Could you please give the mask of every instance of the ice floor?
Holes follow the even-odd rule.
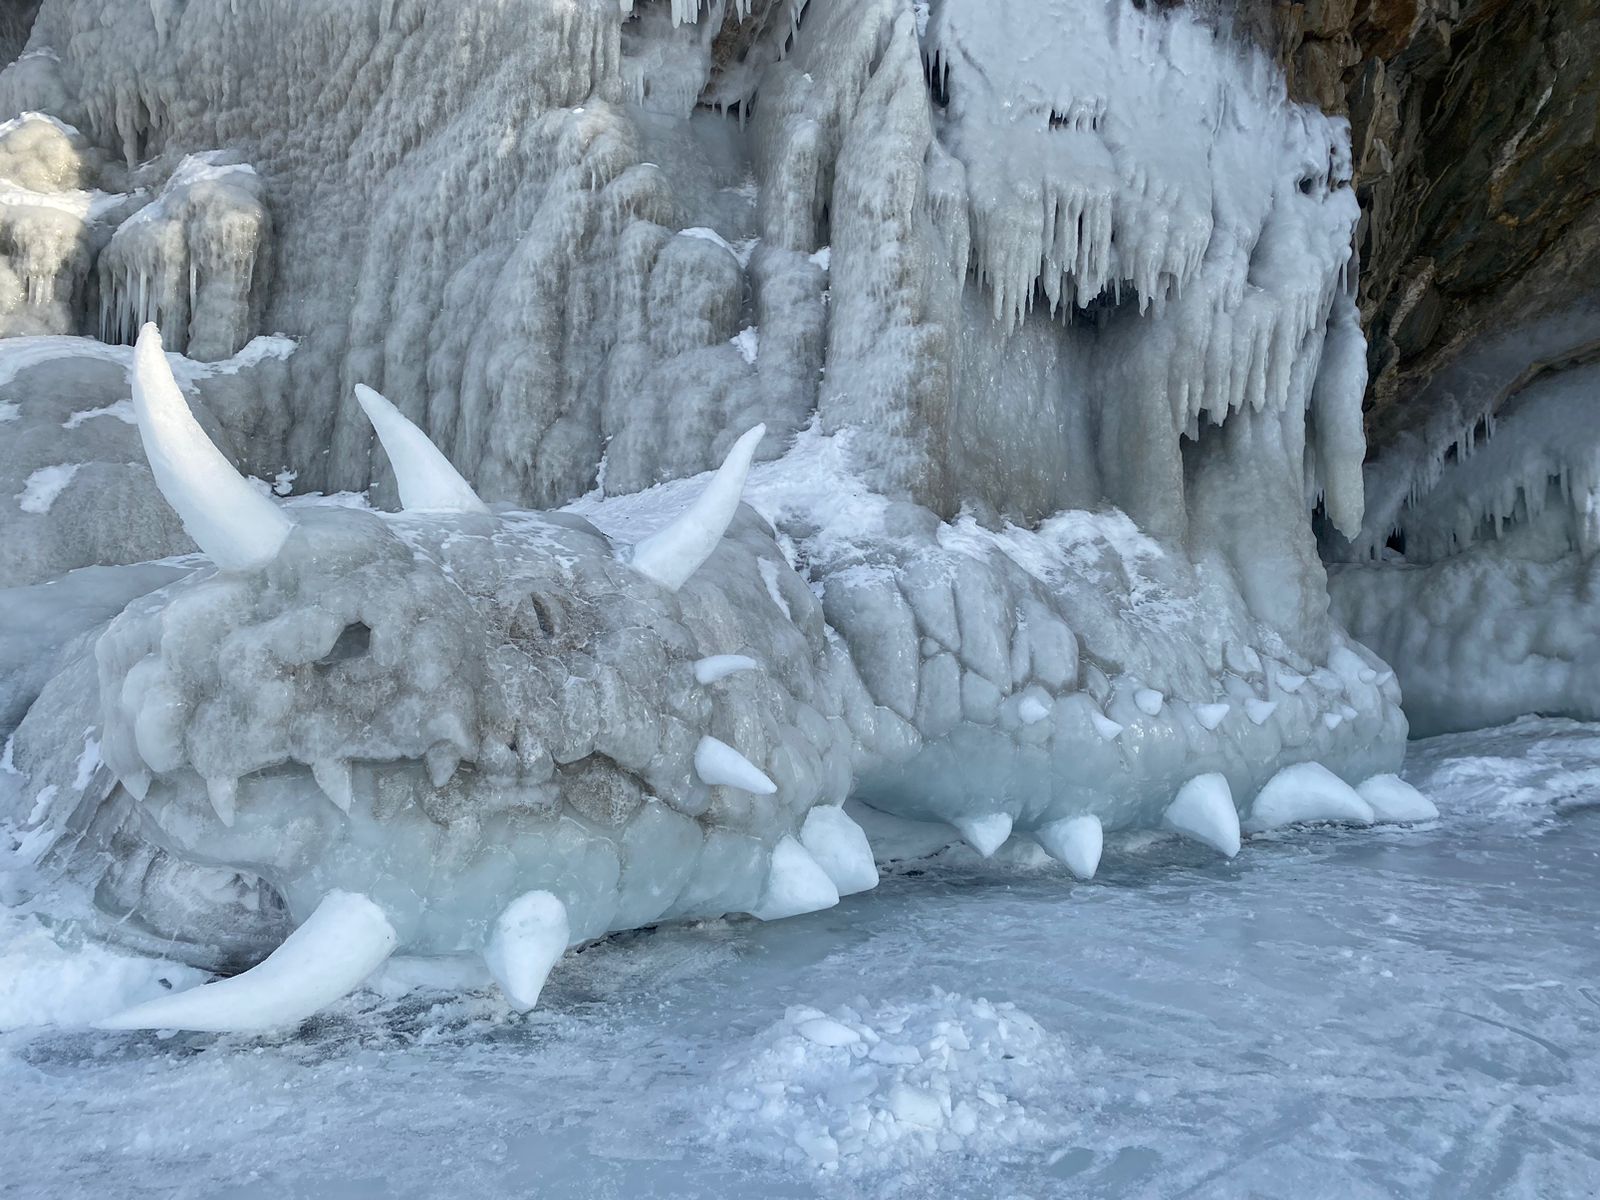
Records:
[[[0,1195],[145,1197],[612,1196],[1566,1197],[1600,1196],[1600,726],[1529,720],[1506,729],[1417,744],[1407,773],[1443,810],[1439,822],[1415,830],[1302,830],[1252,841],[1233,863],[1167,841],[1111,852],[1096,882],[1076,886],[1056,870],[935,861],[825,913],[770,925],[735,921],[622,936],[565,961],[531,1018],[514,1020],[491,997],[361,996],[292,1037],[263,1041],[22,1029],[0,1035]]]

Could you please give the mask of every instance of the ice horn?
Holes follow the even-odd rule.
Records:
[[[708,558],[722,539],[738,508],[756,447],[765,435],[766,425],[760,424],[739,438],[706,488],[689,508],[665,527],[634,545],[630,561],[636,569],[672,592],[678,590]]]
[[[379,906],[362,894],[331,890],[308,919],[264,961],[238,976],[157,998],[96,1023],[101,1029],[176,1029],[212,1032],[255,1033],[295,1025],[356,989],[396,950],[397,934]]]
[[[156,324],[144,324],[134,351],[132,379],[133,403],[142,442],[157,485],[195,543],[219,568],[241,570],[260,566],[274,558],[293,526],[277,505],[248,482],[213,444],[191,412],[169,366]]]
[[[391,401],[366,385],[356,384],[355,397],[376,431],[395,474],[402,507],[407,511],[434,512],[487,513],[488,509],[469,484],[420,428],[402,414]]]

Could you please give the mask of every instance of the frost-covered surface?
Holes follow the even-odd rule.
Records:
[[[1109,845],[1099,881],[1075,886],[1064,873],[946,857],[827,912],[781,925],[725,922],[620,936],[563,961],[526,1020],[491,993],[360,994],[294,1037],[262,1040],[32,1029],[0,1035],[9,1187],[51,1200],[101,1189],[109,1172],[128,1195],[430,1195],[470,1188],[475,1194],[603,1197],[1033,1195],[1226,1198],[1251,1193],[1318,1197],[1491,1196],[1528,1200],[1587,1194],[1600,1168],[1592,1109],[1600,1078],[1595,989],[1594,864],[1600,849],[1600,727],[1532,720],[1509,728],[1415,744],[1408,776],[1440,804],[1441,820],[1421,829],[1288,831],[1252,840],[1233,862],[1167,841]],[[801,1006],[889,1035],[892,1021],[921,1046],[959,1026],[975,1049],[942,1057],[952,1093],[970,1101],[980,1085],[1017,1107],[995,1108],[961,1145],[926,1152],[914,1132],[826,1171],[770,1153],[825,1118],[874,1108],[874,1096],[807,1092],[844,1060],[825,1043],[803,1053],[787,1014]],[[7,947],[36,973],[28,1002],[90,1015],[109,1009],[120,983],[38,942],[29,918]],[[735,1095],[752,1077],[789,1083],[823,1102],[751,1139],[720,1134],[750,1119]],[[982,1046],[979,999],[1017,1006],[1015,1038],[1031,1052],[1008,1061]]]

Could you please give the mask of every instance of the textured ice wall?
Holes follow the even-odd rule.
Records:
[[[173,344],[198,359],[221,360],[240,350],[256,331],[263,288],[262,262],[271,231],[253,170],[214,151],[181,159],[171,173],[159,162],[123,167],[69,124],[39,113],[25,112],[0,126],[0,318],[0,332],[8,334],[93,334],[107,342],[127,342],[142,320],[159,319],[172,333]],[[38,53],[12,73],[52,60]]]
[[[1365,376],[1351,293],[1355,269],[1348,249],[1356,215],[1343,125],[1289,103],[1267,63],[1187,17],[1158,16],[1118,4],[968,5],[937,4],[919,42],[914,16],[885,3],[876,35],[863,28],[860,7],[813,5],[797,51],[771,73],[795,145],[841,139],[831,195],[832,256],[828,372],[819,403],[825,429],[862,429],[854,446],[869,477],[946,515],[963,504],[1030,522],[1061,508],[1112,501],[1154,536],[1234,573],[1259,615],[1313,654],[1327,642],[1322,582],[1305,513],[1320,495],[1337,521],[1353,531],[1361,519],[1359,403]],[[841,60],[861,64],[842,77],[863,89],[852,118],[835,134],[834,97],[813,82]]]
[[[667,422],[639,392],[725,396],[750,369],[730,344],[744,295],[739,263],[716,242],[672,238],[690,209],[730,230],[749,201],[718,189],[742,184],[736,121],[664,121],[659,153],[648,114],[625,111],[619,8],[608,2],[430,5],[372,0],[360,5],[279,1],[245,6],[205,0],[180,7],[58,2],[43,10],[30,45],[54,48],[56,57],[9,69],[0,92],[54,109],[132,163],[228,147],[259,171],[273,225],[274,281],[263,327],[304,336],[290,394],[296,419],[288,450],[309,489],[364,487],[369,480],[370,431],[334,400],[362,380],[396,396],[491,497],[551,501],[583,492],[594,479],[604,439],[620,432],[627,413],[607,419],[607,398],[637,400],[655,432],[705,421]],[[679,473],[711,466],[710,431],[674,462],[670,440],[657,450],[665,469]],[[148,262],[179,280],[177,268],[161,259]]]
[[[833,0],[748,6],[602,3],[427,6],[371,2],[360,20],[344,5],[190,3],[180,11],[60,0],[44,9],[31,44],[56,51],[7,71],[0,93],[17,104],[48,102],[130,162],[228,147],[259,170],[277,233],[266,325],[307,338],[294,367],[295,458],[307,488],[364,487],[370,436],[332,401],[359,378],[394,396],[491,497],[547,504],[587,490],[605,453],[608,485],[621,491],[713,466],[735,433],[760,418],[789,431],[820,405],[827,425],[875,429],[859,450],[877,479],[947,513],[968,500],[1025,518],[1107,497],[1159,534],[1185,533],[1182,437],[1243,410],[1301,423],[1345,271],[1355,212],[1341,125],[1288,102],[1268,61],[1190,18],[1103,0],[1030,0],[994,9],[948,0],[922,16],[891,0]],[[1347,357],[1319,391],[1309,477],[1296,460],[1282,491],[1329,491],[1331,511],[1346,524],[1359,516],[1350,415],[1362,380]],[[1287,460],[1303,457],[1294,430],[1259,432]]]
[[[91,267],[119,215],[126,214],[128,198],[115,183],[120,173],[72,127],[40,113],[25,113],[0,124],[0,245],[4,252],[0,270],[0,333],[10,335],[78,333],[88,303]]]

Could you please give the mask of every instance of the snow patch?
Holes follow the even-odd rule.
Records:
[[[908,1169],[936,1155],[981,1156],[1017,1150],[1059,1135],[1067,1123],[1060,1093],[1074,1077],[1069,1045],[1012,1004],[967,998],[935,988],[927,999],[868,1007],[864,1002],[831,1011],[796,1005],[725,1065],[721,1078],[724,1090],[713,1098],[706,1117],[711,1139],[783,1164],[851,1175]]]
[[[131,1005],[203,982],[205,973],[171,962],[118,952],[96,943],[75,939],[64,929],[51,929],[36,915],[0,910],[0,1031],[42,1026],[83,1026]]]
[[[75,411],[62,423],[62,427],[69,430],[74,429],[91,419],[99,417],[113,417],[127,424],[134,425],[138,423],[131,399],[126,398],[97,409]]]
[[[69,485],[83,464],[58,464],[38,469],[30,474],[22,491],[14,496],[23,512],[42,515],[48,513],[55,501]]]

